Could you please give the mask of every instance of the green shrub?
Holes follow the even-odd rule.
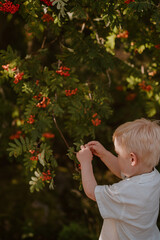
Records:
[[[82,225],[80,225],[76,223],[70,223],[70,225],[65,225],[59,235],[58,240],[83,240],[81,239],[86,240],[91,240],[91,237],[90,237],[88,232],[86,228]]]

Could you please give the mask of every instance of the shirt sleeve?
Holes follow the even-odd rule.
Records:
[[[101,216],[105,219],[109,218],[114,219],[122,219],[124,209],[124,205],[121,199],[118,188],[116,184],[109,186],[108,185],[100,186],[101,185],[96,186],[95,191],[95,195],[97,203]]]

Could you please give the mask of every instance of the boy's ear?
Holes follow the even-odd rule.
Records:
[[[136,166],[138,162],[138,159],[136,154],[132,152],[130,154],[131,166]]]

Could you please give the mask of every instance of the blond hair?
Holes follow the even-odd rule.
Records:
[[[113,141],[115,141],[115,137],[119,145],[124,148],[127,153],[131,153],[131,152],[135,153],[140,161],[143,161],[143,163],[150,167],[154,167],[159,163],[160,155],[160,126],[158,125],[158,121],[153,121],[142,118],[143,119],[138,119],[134,121],[125,123],[119,126],[115,131],[113,135]]]

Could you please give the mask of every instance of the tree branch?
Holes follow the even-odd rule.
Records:
[[[54,112],[53,114],[53,120],[57,129],[59,132],[62,138],[65,143],[65,144],[67,147],[68,149],[69,147],[69,145],[64,136],[57,123],[56,119],[54,115]]]

